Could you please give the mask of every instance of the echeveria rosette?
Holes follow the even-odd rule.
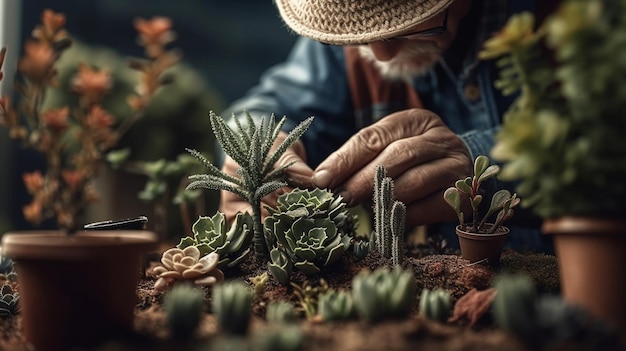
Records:
[[[273,251],[277,249],[290,259],[296,269],[308,275],[319,273],[321,268],[328,266],[337,261],[350,246],[351,236],[340,233],[332,220],[325,218],[310,218],[299,216],[294,216],[295,213],[302,213],[301,209],[282,213],[277,213],[266,218],[265,223],[266,234],[269,238],[268,242],[273,245]]]
[[[218,266],[222,268],[226,266],[231,267],[238,265],[251,251],[251,244],[253,236],[252,229],[252,217],[247,213],[238,213],[232,225],[228,227],[225,215],[221,212],[217,212],[212,217],[206,216],[200,216],[192,227],[193,237],[183,237],[177,246],[180,250],[190,246],[196,246],[203,256],[213,252],[218,253],[221,259]]]
[[[295,188],[291,192],[283,194],[277,198],[277,208],[265,207],[270,215],[278,213],[304,209],[306,212],[305,216],[311,218],[327,218],[333,221],[339,231],[345,234],[353,236],[357,226],[357,217],[350,214],[347,208],[342,196],[336,195],[326,189],[315,188],[313,189],[304,189]]]

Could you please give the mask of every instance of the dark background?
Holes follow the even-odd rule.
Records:
[[[67,29],[76,40],[93,45],[101,45],[114,50],[121,55],[142,56],[142,49],[136,45],[136,31],[133,26],[133,19],[137,17],[150,18],[154,16],[165,16],[172,19],[177,38],[172,46],[181,49],[184,55],[183,63],[190,66],[210,88],[221,103],[211,109],[223,108],[231,101],[241,96],[256,83],[264,70],[284,59],[296,38],[283,24],[272,1],[247,0],[242,1],[182,0],[173,1],[157,0],[146,1],[134,0],[22,0],[21,27],[22,38],[29,36],[34,26],[39,23],[41,14],[46,7],[65,14],[67,18]],[[2,164],[3,182],[0,197],[0,206],[4,219],[0,218],[0,230],[25,229],[32,227],[22,219],[21,208],[30,200],[23,187],[21,175],[24,171],[30,171],[41,166],[41,161],[36,153],[19,149],[15,143],[9,142]],[[162,135],[163,138],[188,138],[181,135]]]

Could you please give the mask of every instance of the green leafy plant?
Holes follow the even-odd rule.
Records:
[[[154,285],[154,290],[164,290],[176,281],[191,281],[195,284],[205,286],[211,286],[224,280],[224,273],[218,268],[219,256],[216,252],[212,252],[202,257],[198,248],[194,246],[190,246],[183,249],[175,248],[171,248],[163,253],[161,259],[161,266],[155,267],[152,271],[158,278]]]
[[[353,298],[351,292],[342,290],[336,290],[330,289],[319,296],[317,311],[324,321],[338,321],[347,320],[353,318],[355,314],[355,310]]]
[[[479,207],[483,199],[483,194],[481,194],[481,185],[487,180],[497,175],[500,170],[500,166],[496,165],[490,165],[490,161],[488,157],[484,155],[478,155],[474,162],[474,174],[463,179],[457,180],[454,186],[447,189],[444,193],[444,200],[453,208],[457,215],[462,230],[474,233],[479,233],[488,234],[495,233],[507,220],[511,218],[514,212],[513,208],[519,204],[520,200],[515,193],[511,195],[510,191],[502,189],[493,194],[489,207],[485,215],[481,218],[479,214]],[[465,199],[471,206],[472,211],[470,224],[465,224],[465,214],[462,209]],[[497,212],[496,219],[492,224],[486,222]]]
[[[218,265],[219,268],[230,267],[234,267],[243,261],[251,250],[252,234],[252,217],[247,213],[238,213],[232,225],[228,227],[225,215],[218,211],[211,217],[201,215],[192,227],[193,237],[188,236],[182,238],[177,246],[180,250],[192,246],[198,248],[201,257],[213,252],[217,253],[220,258]]]
[[[410,270],[404,270],[399,266],[395,266],[391,269],[386,267],[382,267],[372,271],[365,270],[357,274],[352,281],[352,290],[355,307],[360,316],[370,323],[375,323],[387,319],[393,319],[406,318],[409,314],[413,303],[415,299],[415,285],[413,272]]]
[[[219,325],[222,330],[235,335],[245,335],[249,327],[249,322],[251,317],[252,307],[253,291],[244,281],[237,279],[220,284],[214,287],[212,295],[212,310],[216,315]]]
[[[626,173],[626,163],[623,156],[626,152],[626,120],[623,116],[626,109],[626,86],[623,78],[626,74],[623,58],[626,54],[626,1],[582,0],[563,2],[562,6],[535,29],[535,17],[528,12],[513,16],[502,30],[484,44],[480,57],[484,59],[496,59],[500,69],[500,77],[496,84],[505,94],[520,93],[505,115],[502,128],[496,137],[496,143],[492,151],[493,158],[504,162],[500,179],[521,181],[516,189],[524,198],[524,206],[532,207],[537,214],[545,218],[554,218],[566,215],[581,215],[620,218],[626,217],[626,209],[623,205],[626,191],[623,180]]]
[[[419,310],[421,314],[427,318],[441,322],[446,322],[450,315],[451,309],[450,293],[443,289],[436,289],[432,290],[424,288],[422,291],[420,298]]]
[[[276,122],[273,114],[266,122],[265,116],[256,124],[250,114],[246,112],[246,123],[242,123],[233,115],[233,121],[236,126],[233,130],[223,118],[211,112],[210,117],[212,128],[216,138],[226,154],[232,158],[240,167],[237,171],[237,176],[228,174],[220,170],[196,150],[187,149],[190,153],[200,160],[206,168],[208,173],[190,176],[193,181],[188,185],[188,189],[206,188],[216,190],[223,190],[231,192],[246,200],[251,205],[253,213],[254,250],[257,255],[267,256],[269,251],[264,238],[263,226],[261,212],[261,199],[276,190],[287,185],[285,178],[285,170],[291,166],[291,162],[274,169],[275,164],[288,148],[294,144],[304,133],[312,122],[314,117],[309,117],[296,126],[276,148],[272,149],[286,120],[286,116]]]
[[[202,309],[204,302],[204,292],[194,286],[187,284],[181,284],[174,287],[163,296],[163,308],[165,312],[167,323],[173,338],[179,340],[184,340],[192,337],[200,322]]]

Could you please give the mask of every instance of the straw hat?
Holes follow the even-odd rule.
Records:
[[[405,32],[409,29],[428,20],[447,7],[454,0],[275,0],[281,16],[288,26],[298,34],[326,43],[342,45],[363,43],[386,39]]]

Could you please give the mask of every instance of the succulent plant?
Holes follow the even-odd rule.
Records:
[[[483,182],[497,175],[500,170],[499,165],[490,165],[490,161],[488,157],[484,155],[478,155],[474,161],[474,175],[456,181],[454,186],[447,189],[444,193],[444,200],[453,208],[457,215],[462,230],[474,233],[483,233],[488,234],[495,233],[504,222],[511,218],[514,212],[513,208],[519,204],[520,200],[515,193],[511,195],[508,190],[502,189],[493,194],[489,208],[484,216],[480,220],[479,213],[479,206],[483,199],[480,188]],[[465,215],[462,209],[463,197],[467,198],[472,208],[472,224],[465,224]],[[488,225],[487,220],[497,212],[497,215],[494,223]]]
[[[189,246],[184,249],[172,248],[164,252],[161,259],[162,266],[155,267],[153,272],[158,278],[154,286],[154,290],[164,290],[176,280],[188,280],[198,285],[206,286],[210,286],[224,280],[224,275],[222,271],[217,268],[219,257],[217,253],[213,252],[201,258],[199,248],[193,246]]]
[[[369,253],[370,251],[370,242],[365,240],[356,240],[352,242],[352,253],[354,257],[358,260],[365,258]]]
[[[201,314],[204,301],[204,292],[189,284],[180,284],[175,286],[168,292],[164,295],[163,302],[163,308],[165,312],[168,326],[173,338],[179,340],[184,340],[190,338],[194,333],[200,322]]]
[[[201,257],[213,252],[217,253],[220,258],[218,265],[219,268],[230,267],[236,266],[244,260],[251,251],[252,234],[252,217],[247,213],[238,213],[232,225],[228,229],[226,218],[223,213],[218,211],[212,217],[206,216],[200,216],[196,222],[192,226],[193,237],[189,236],[182,238],[177,246],[180,250],[192,246],[197,247],[200,252]]]
[[[297,319],[297,314],[294,306],[291,302],[285,301],[277,301],[275,302],[271,302],[267,307],[266,318],[269,323],[294,323]]]
[[[268,266],[268,270],[275,279],[281,284],[285,285],[289,284],[290,278],[293,268],[293,264],[289,257],[282,251],[277,248],[275,248],[270,251],[270,262],[266,265]]]
[[[9,258],[5,256],[0,253],[0,274],[4,275],[8,275],[8,274],[13,272],[14,270],[14,266],[13,261]]]
[[[300,285],[292,282],[291,285],[294,290],[294,295],[298,298],[299,308],[303,310],[308,320],[316,316],[317,312],[318,302],[320,296],[328,291],[329,289],[328,283],[322,278],[319,283],[319,285],[315,285],[306,280]]]
[[[381,256],[387,258],[391,258],[392,265],[399,265],[403,261],[404,255],[404,233],[406,217],[406,206],[400,201],[394,200],[393,191],[394,184],[392,178],[387,177],[387,172],[383,165],[378,165],[375,172],[374,181],[373,204],[374,202],[374,230],[370,239],[370,249],[375,247]]]
[[[14,291],[10,284],[4,284],[0,289],[0,318],[3,318],[19,314],[19,300],[20,296],[18,292]]]
[[[347,208],[342,196],[336,195],[326,189],[315,188],[313,189],[305,189],[295,188],[290,192],[280,195],[277,199],[277,204],[276,208],[265,206],[270,215],[282,212],[287,212],[302,208],[306,209],[308,218],[327,218],[333,221],[338,231],[345,235],[354,236],[358,223],[358,217],[350,213]]]
[[[355,314],[355,310],[353,298],[351,293],[343,290],[333,290],[331,289],[319,295],[318,302],[318,313],[324,321],[339,321],[351,319]]]
[[[252,308],[253,290],[243,281],[239,279],[225,282],[215,287],[212,294],[212,310],[216,315],[219,326],[222,330],[235,335],[245,335],[248,329],[251,316]]]
[[[276,169],[272,168],[288,148],[292,146],[304,133],[312,122],[314,117],[309,117],[296,126],[280,144],[272,152],[272,148],[277,139],[282,127],[286,120],[286,116],[276,122],[273,114],[266,122],[265,116],[256,124],[250,114],[246,113],[246,123],[242,123],[233,115],[233,120],[236,126],[236,130],[230,128],[224,119],[210,111],[210,119],[214,134],[226,154],[232,158],[240,167],[237,171],[238,177],[221,171],[201,154],[195,150],[187,149],[190,153],[200,160],[207,170],[208,174],[200,174],[191,176],[192,182],[188,185],[188,189],[206,188],[216,190],[223,190],[231,192],[246,200],[252,206],[253,216],[254,250],[257,255],[266,256],[270,253],[265,241],[261,212],[261,199],[276,190],[287,185],[285,171],[293,163],[288,163]]]
[[[301,328],[295,325],[290,325],[286,326],[282,326],[279,328],[270,328],[254,335],[252,342],[252,349],[258,351],[294,351],[301,350],[303,347],[306,335]]]
[[[405,318],[409,314],[415,298],[415,289],[414,276],[412,270],[404,270],[399,266],[395,266],[391,270],[385,266],[372,271],[365,270],[356,275],[352,281],[352,290],[355,306],[358,313],[370,323],[375,323],[385,319],[394,318]]]
[[[268,241],[273,245],[271,256],[272,261],[269,265],[270,270],[277,280],[284,280],[284,276],[289,277],[289,272],[285,270],[275,275],[284,257],[288,258],[296,269],[308,275],[319,273],[323,267],[329,266],[337,261],[349,247],[351,242],[351,236],[342,234],[330,218],[307,218],[307,210],[301,207],[287,212],[279,212],[267,217],[264,224],[267,236],[274,238]],[[277,249],[281,254],[275,253]],[[273,259],[279,259],[278,263]]]
[[[446,322],[450,315],[451,309],[450,293],[443,289],[439,289],[430,290],[425,288],[422,291],[420,299],[419,309],[420,313],[427,318],[441,322]]]
[[[496,324],[503,329],[525,336],[529,336],[536,330],[537,312],[537,302],[538,298],[535,286],[532,280],[528,277],[524,275],[517,275],[513,276],[505,275],[497,278],[494,285],[497,292],[493,302],[492,310]]]
[[[252,283],[255,295],[257,295],[261,294],[269,280],[269,276],[268,272],[265,272],[261,274],[250,278],[250,282]]]

